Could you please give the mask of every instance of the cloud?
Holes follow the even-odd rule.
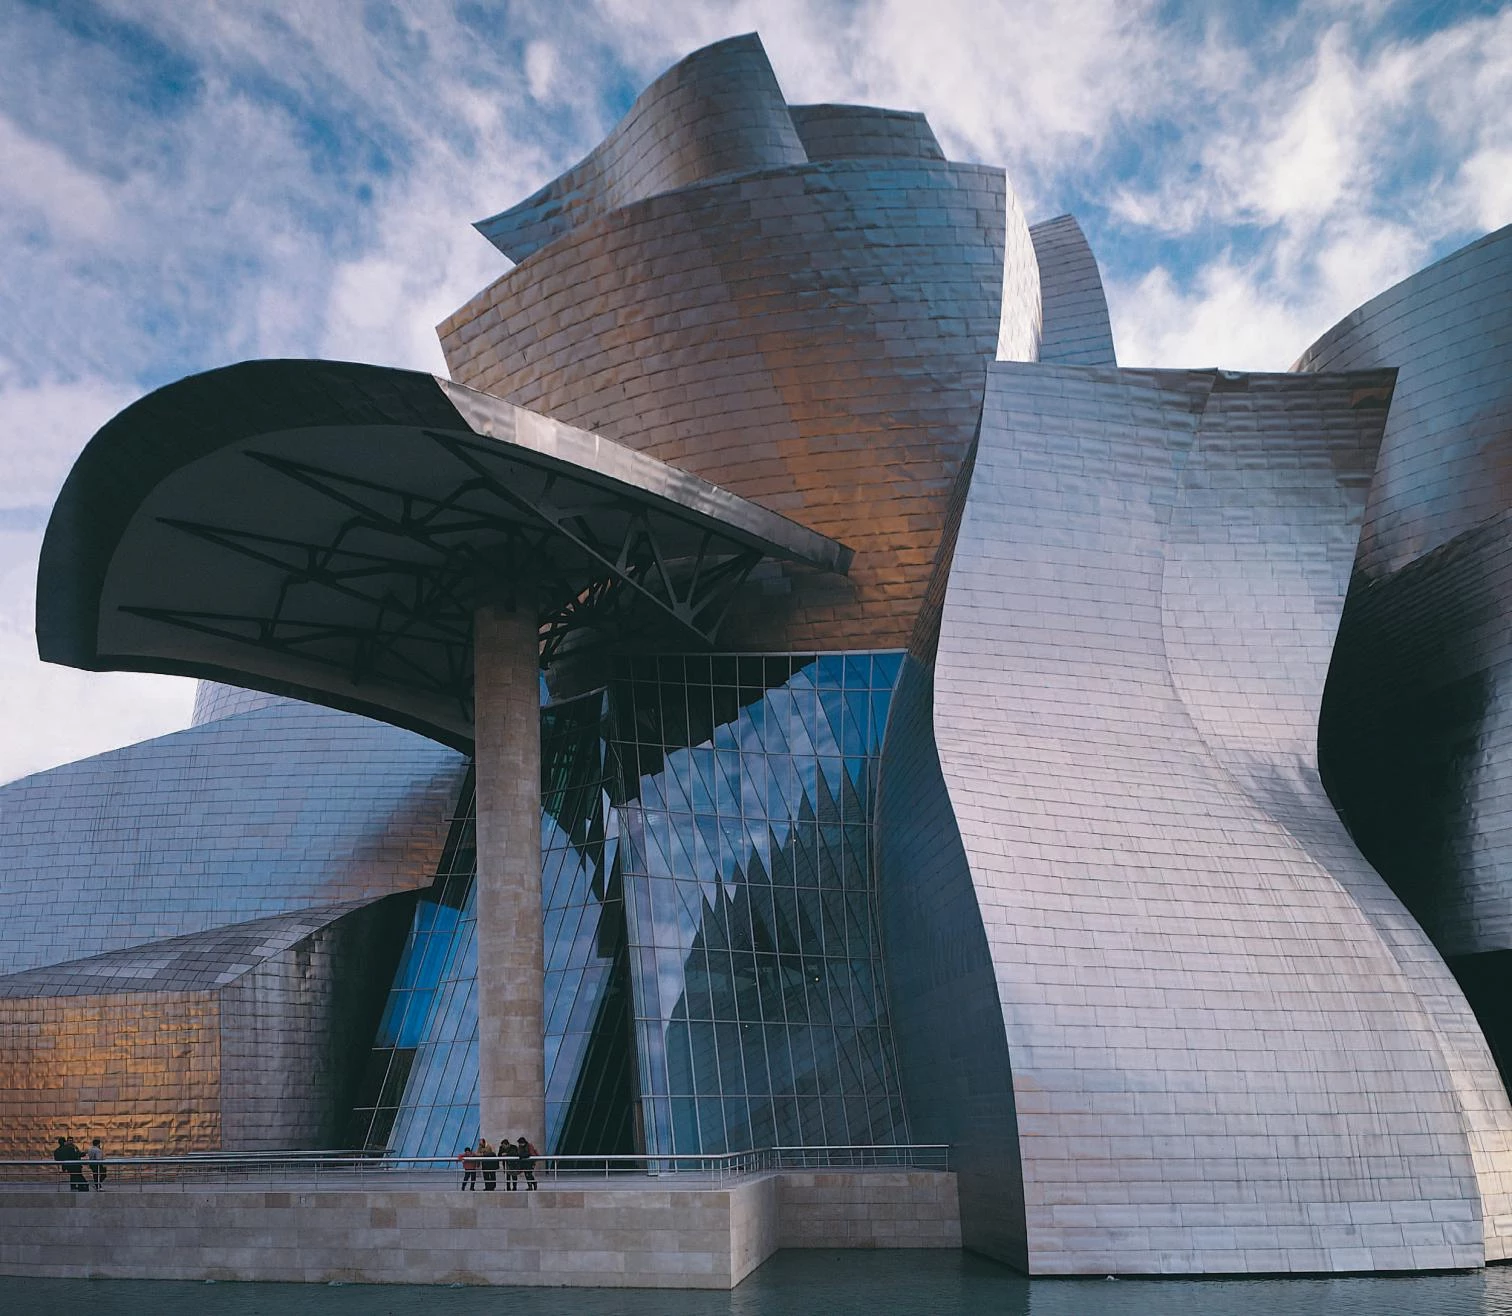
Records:
[[[1202,125],[1180,135],[1164,170],[1123,181],[1107,194],[1109,222],[1181,242],[1189,262],[1183,270],[1164,262],[1143,273],[1116,271],[1109,283],[1121,359],[1131,364],[1191,364],[1194,351],[1236,367],[1281,368],[1347,311],[1431,260],[1512,218],[1512,116],[1512,11],[1470,17],[1427,33],[1392,32],[1392,6],[1332,5],[1286,26],[1271,39],[1228,56],[1242,62],[1245,93],[1208,103]]]
[[[189,705],[180,683],[43,670],[30,655],[30,581],[42,518],[77,449],[108,415],[152,386],[242,357],[327,355],[440,371],[433,326],[509,266],[469,225],[526,195],[594,146],[649,79],[705,41],[758,29],[789,97],[923,109],[953,157],[1005,165],[1030,217],[1077,212],[1102,262],[1122,358],[1132,364],[1282,368],[1336,318],[1401,276],[1512,214],[1512,12],[1417,11],[1389,0],[1332,0],[1290,8],[1137,0],[1063,0],[1055,5],[967,0],[533,0],[290,5],[280,0],[80,0],[67,6],[0,5],[0,253],[0,667],[4,674],[0,776],[180,723]]]

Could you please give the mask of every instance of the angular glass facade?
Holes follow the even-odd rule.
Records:
[[[452,827],[433,886],[421,894],[381,1020],[354,1114],[353,1147],[388,1148],[408,1156],[451,1154],[476,1138],[478,1099],[475,884],[476,867],[473,774],[469,771],[461,789]]]
[[[739,1150],[777,1144],[887,1143],[904,1140],[904,1123],[881,984],[882,968],[871,881],[871,827],[881,738],[902,655],[865,653],[821,656],[661,658],[627,662],[612,689],[614,753],[622,774],[620,855],[633,969],[641,1116],[647,1149],[678,1152]]]
[[[884,999],[871,864],[873,808],[880,743],[902,655],[888,653],[623,658],[607,688],[542,709],[542,823],[548,1148],[557,1153],[713,1152],[779,1144],[889,1143],[907,1138]],[[453,1153],[477,1136],[476,947],[471,911],[474,856],[469,781],[437,884],[421,900],[384,1018],[357,1122],[360,1142],[410,1155]]]

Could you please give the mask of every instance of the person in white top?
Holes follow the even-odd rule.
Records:
[[[101,1138],[95,1137],[85,1154],[95,1191],[100,1191],[106,1175]]]

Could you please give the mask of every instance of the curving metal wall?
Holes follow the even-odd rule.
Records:
[[[418,736],[347,714],[284,700],[279,706],[217,721],[28,777],[0,788],[0,973],[11,973],[275,914],[419,889],[432,881],[466,762],[460,754]]]
[[[851,545],[857,557],[847,580],[775,573],[742,598],[723,637],[730,648],[902,647],[927,582],[949,493],[976,424],[985,363],[1002,354],[1032,360],[1039,333],[1038,269],[1029,232],[1000,170],[944,162],[920,118],[803,106],[795,120],[826,158],[787,157],[638,199],[599,184],[568,227],[438,327],[449,367],[456,380],[609,436],[712,481]],[[741,39],[702,51],[678,69],[745,97],[744,116],[770,124],[774,84],[752,72],[760,44]],[[649,91],[605,146],[632,173],[628,142],[658,159],[671,128],[626,128],[675,109],[673,98]],[[867,152],[865,158],[833,158],[841,148]]]
[[[882,888],[888,962],[905,1092],[917,1128],[953,1126],[967,1142],[999,1145],[1012,1125],[1022,1162],[1022,1207],[1006,1173],[962,1184],[963,1230],[976,1246],[1041,1273],[1261,1272],[1470,1266],[1506,1251],[1512,1114],[1474,1020],[1434,948],[1350,843],[1320,786],[1312,733],[1390,389],[1391,372],[1310,378],[998,365],[991,368],[979,446],[944,603],[934,675],[933,738],[960,842],[909,855],[885,822]],[[979,978],[981,956],[959,929],[971,896],[987,943],[1011,1066],[1013,1104],[968,1106],[939,1079],[939,1053],[971,1048],[970,1011],[915,1012],[900,982]],[[929,738],[916,724],[896,723],[883,756],[883,808],[898,782],[928,775]],[[938,907],[907,888],[947,892]]]
[[[1039,269],[1043,324],[1037,360],[1049,364],[1113,367],[1116,363],[1109,313],[1096,259],[1075,217],[1068,214],[1031,226],[1030,233]]]
[[[44,1154],[58,1130],[103,1137],[113,1153],[342,1145],[346,1138],[358,1080],[408,923],[411,892],[432,882],[466,763],[459,754],[406,732],[331,710],[208,685],[202,688],[195,728],[22,779],[0,789],[0,1150],[15,1155]]]
[[[198,681],[190,726],[195,727],[227,717],[295,702],[266,692],[204,680]]]
[[[1504,1075],[1512,1071],[1512,1015],[1506,970],[1512,947],[1512,635],[1506,623],[1512,597],[1512,226],[1462,249],[1368,302],[1329,331],[1298,363],[1305,371],[1390,363],[1400,372],[1324,706],[1320,744],[1331,791],[1357,841],[1454,964],[1501,1055]]]

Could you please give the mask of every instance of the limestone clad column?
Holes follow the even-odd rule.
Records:
[[[481,1131],[490,1141],[524,1135],[544,1149],[543,930],[541,897],[538,631],[535,611],[526,598],[516,598],[516,607],[486,601],[475,612],[474,633],[479,1073]]]

